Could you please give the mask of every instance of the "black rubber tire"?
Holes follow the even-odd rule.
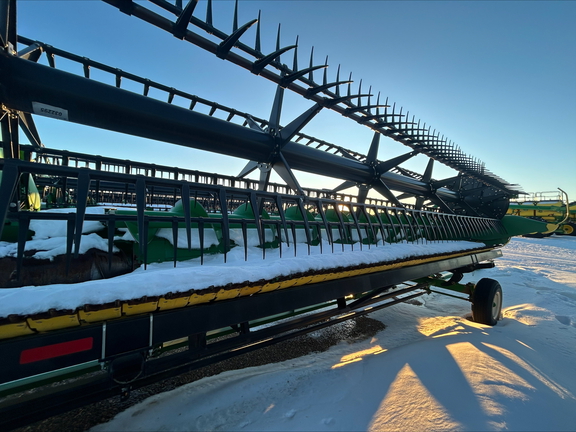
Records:
[[[497,280],[486,278],[482,278],[476,285],[472,295],[472,317],[474,322],[492,326],[496,325],[501,313],[503,296],[501,286]]]

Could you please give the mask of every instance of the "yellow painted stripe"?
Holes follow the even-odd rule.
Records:
[[[278,289],[282,289],[289,288],[295,286],[296,280],[294,279],[291,279],[287,280],[280,282],[279,283]]]
[[[27,335],[36,333],[29,327],[27,322],[21,322],[19,323],[12,323],[0,325],[0,340],[5,339],[13,338],[15,337]]]
[[[262,288],[262,286],[246,286],[242,288],[241,287],[239,295],[240,297],[249,296],[256,294],[260,292]]]
[[[84,322],[91,323],[109,320],[111,319],[120,318],[122,315],[122,307],[114,307],[112,308],[104,309],[96,311],[91,311],[87,312],[82,309],[78,311],[79,319]]]
[[[240,288],[230,289],[229,290],[222,288],[216,294],[216,295],[215,301],[218,301],[232,299],[238,297],[240,292]]]
[[[329,281],[385,271],[443,260],[489,251],[494,248],[481,249],[425,258],[418,258],[390,264],[381,264],[354,270],[345,270],[304,276],[277,282],[269,282],[263,285],[249,285],[239,288],[228,289],[222,288],[217,292],[200,294],[194,293],[189,296],[170,298],[161,297],[158,301],[147,301],[137,304],[122,303],[120,307],[115,307],[94,311],[87,312],[79,308],[75,313],[43,319],[36,319],[28,317],[25,322],[0,325],[0,339],[6,339],[30,334],[78,326],[81,322],[94,323],[122,317],[121,315],[130,316],[149,313],[159,310],[166,310],[187,307],[217,301],[225,300],[299,286],[309,285]]]
[[[260,292],[263,293],[274,291],[280,288],[280,287],[282,283],[280,282],[270,282],[263,285]]]
[[[156,311],[158,305],[158,301],[151,302],[147,302],[139,304],[134,304],[122,303],[122,314],[129,316],[147,313],[151,312]]]
[[[161,297],[158,302],[158,310],[168,310],[177,308],[181,308],[187,306],[189,301],[190,296],[186,296],[182,297],[172,298],[166,299],[168,298]]]
[[[78,326],[80,325],[79,318],[77,314],[67,314],[61,316],[38,319],[32,318],[27,318],[27,322],[29,327],[34,330],[41,332],[56,330]]]
[[[188,306],[196,305],[198,304],[207,303],[215,299],[216,295],[216,293],[212,293],[200,294],[193,293],[190,297],[189,301],[187,305]]]

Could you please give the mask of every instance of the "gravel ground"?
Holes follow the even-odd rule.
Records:
[[[216,364],[210,365],[176,377],[132,391],[129,399],[122,402],[118,396],[56,416],[23,428],[16,429],[15,432],[59,432],[63,431],[72,432],[83,432],[98,424],[111,420],[115,415],[153,395],[163,392],[172,390],[182,385],[226,371],[284,361],[315,352],[322,352],[343,341],[352,342],[365,339],[374,335],[386,327],[379,321],[361,316],[307,335],[302,336],[229,359]]]

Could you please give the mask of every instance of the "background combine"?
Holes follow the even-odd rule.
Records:
[[[508,210],[507,214],[525,217],[536,220],[547,222],[558,226],[557,230],[546,233],[540,233],[528,234],[525,236],[530,236],[541,237],[550,235],[554,233],[576,236],[576,202],[569,202],[567,198],[560,193],[555,191],[549,191],[530,194],[512,201]]]

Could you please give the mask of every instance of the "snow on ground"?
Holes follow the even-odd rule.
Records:
[[[503,319],[494,328],[469,322],[469,303],[436,294],[420,297],[424,305],[403,304],[372,313],[371,317],[383,321],[387,327],[371,339],[355,343],[342,343],[326,352],[313,354],[285,362],[223,373],[150,398],[120,414],[111,422],[95,427],[93,431],[127,431],[154,430],[205,431],[209,430],[240,431],[408,431],[449,430],[576,431],[576,237],[552,237],[541,239],[514,238],[504,249],[504,255],[493,269],[481,270],[467,276],[465,282],[487,277],[497,279],[504,288]]]

